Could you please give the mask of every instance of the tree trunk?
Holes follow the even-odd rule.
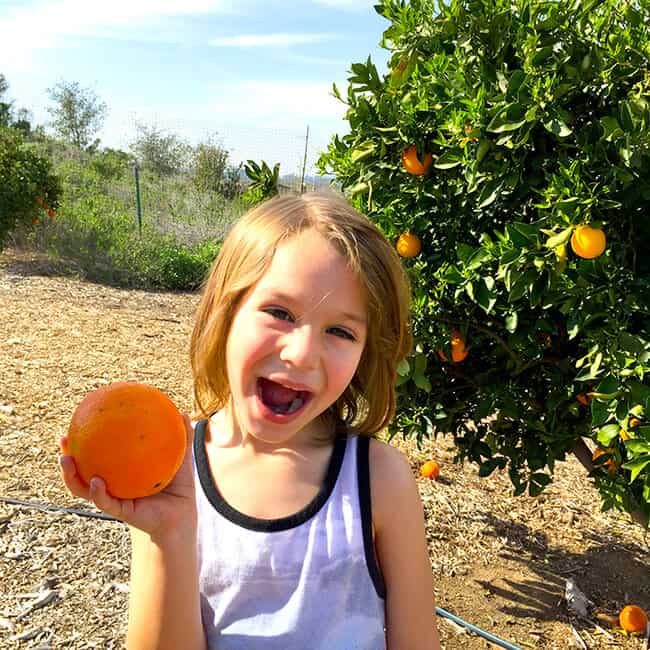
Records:
[[[573,453],[590,474],[595,469],[592,461],[592,453],[591,451],[582,438],[578,438],[575,442],[572,449]],[[642,512],[637,511],[635,512],[629,513],[632,519],[646,529],[648,528],[649,522],[648,517]]]

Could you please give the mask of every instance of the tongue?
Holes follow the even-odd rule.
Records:
[[[299,397],[299,392],[266,379],[261,379],[262,398],[265,403],[270,406],[287,406],[293,402],[293,400]]]

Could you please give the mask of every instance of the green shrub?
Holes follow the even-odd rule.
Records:
[[[41,219],[53,218],[59,202],[60,188],[59,180],[52,172],[52,166],[48,158],[38,154],[23,138],[20,132],[10,128],[0,127],[0,251],[16,224],[24,228]]]
[[[321,171],[333,172],[354,201],[393,239],[407,230],[420,236],[423,251],[406,263],[414,287],[413,324],[417,345],[411,359],[400,368],[398,416],[394,430],[420,438],[442,431],[453,432],[460,458],[477,462],[482,476],[506,467],[517,493],[539,494],[551,480],[555,462],[574,450],[591,471],[606,508],[615,507],[635,513],[647,523],[650,510],[650,270],[650,225],[646,205],[650,195],[650,9],[646,4],[613,0],[454,0],[450,2],[383,0],[375,8],[390,23],[382,42],[391,53],[388,74],[380,75],[371,61],[353,64],[346,96],[333,89],[348,105],[349,135],[334,138],[320,162]],[[606,253],[590,261],[576,256],[568,245],[577,225],[602,226],[607,237]],[[421,158],[431,153],[432,167],[422,176],[407,174],[400,157],[413,144]],[[450,334],[456,329],[466,341],[469,356],[461,363],[448,363]],[[590,447],[608,447],[618,470],[611,473],[590,463]],[[593,399],[585,407],[575,396],[589,393]],[[641,422],[631,428],[632,416]]]

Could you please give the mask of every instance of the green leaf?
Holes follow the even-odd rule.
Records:
[[[603,130],[603,136],[607,142],[611,142],[617,138],[620,138],[623,134],[623,130],[615,117],[608,115],[600,119],[600,125]]]
[[[510,312],[505,319],[505,327],[508,332],[513,333],[516,331],[518,323],[518,316],[517,312]]]
[[[630,470],[631,474],[630,479],[631,482],[635,481],[644,468],[650,465],[650,454],[642,456],[641,457],[625,463],[621,466],[625,469]]]
[[[351,158],[352,162],[358,162],[367,158],[374,154],[376,149],[376,144],[370,140],[366,142],[361,144],[353,150],[351,154]]]
[[[565,229],[559,233],[553,236],[549,237],[545,244],[546,247],[553,249],[568,242],[571,236],[575,226],[570,226]]]
[[[559,137],[563,138],[571,135],[572,131],[563,121],[557,118],[554,118],[544,123],[544,127],[550,132],[554,134]]]
[[[479,203],[476,209],[482,209],[492,204],[497,198],[503,185],[502,180],[495,180],[485,185],[479,197]]]
[[[509,239],[516,245],[522,247],[528,246],[537,242],[537,228],[528,224],[517,222],[506,224],[506,233]]]
[[[496,303],[498,293],[495,288],[495,280],[490,276],[485,276],[480,279],[476,294],[476,299],[479,305],[486,313],[490,313]]]
[[[410,366],[408,362],[408,360],[404,359],[397,365],[397,373],[401,376],[408,376],[410,373]]]
[[[434,164],[434,167],[438,169],[444,170],[453,168],[461,164],[460,155],[454,152],[447,152],[438,157],[438,158]]]
[[[597,435],[597,439],[600,444],[604,446],[609,446],[612,441],[618,436],[621,427],[617,424],[610,424],[604,426],[600,428]]]
[[[423,375],[419,374],[414,374],[413,379],[417,387],[423,390],[428,393],[431,392],[432,388],[431,384],[428,378]]]

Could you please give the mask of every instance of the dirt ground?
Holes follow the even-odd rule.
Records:
[[[125,633],[129,574],[129,535],[121,523],[7,502],[11,499],[74,509],[87,513],[96,511],[66,494],[57,472],[58,438],[65,433],[73,408],[90,389],[119,379],[152,383],[169,394],[183,411],[191,409],[191,385],[187,349],[197,294],[132,291],[92,284],[74,276],[65,266],[35,255],[9,249],[0,255],[0,647],[4,649],[122,648]],[[597,619],[596,612],[616,613],[624,604],[637,603],[650,612],[650,553],[644,532],[620,513],[600,513],[597,495],[582,467],[574,460],[558,465],[555,482],[538,498],[514,497],[506,475],[478,479],[475,467],[454,465],[450,437],[441,435],[419,451],[412,443],[396,442],[408,454],[415,474],[421,461],[434,456],[443,466],[438,482],[417,478],[427,515],[427,531],[438,607],[520,648],[619,648],[640,650],[646,646],[644,639],[628,637]],[[451,622],[448,617],[439,617],[438,624],[445,650],[499,647]],[[564,599],[565,584],[570,577],[595,605],[588,621],[570,615]]]

